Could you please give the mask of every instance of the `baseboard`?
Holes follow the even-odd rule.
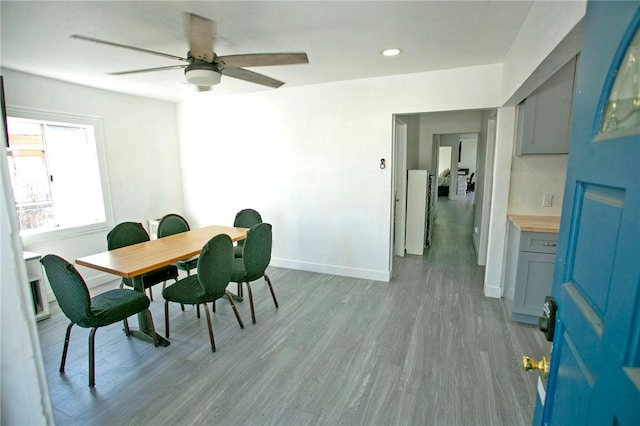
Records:
[[[370,270],[364,269],[340,267],[340,266],[322,264],[307,262],[297,261],[286,259],[276,258],[272,258],[270,264],[272,266],[290,269],[328,274],[342,276],[386,282],[390,282],[390,275],[389,271]]]
[[[484,294],[486,297],[495,298],[501,298],[502,296],[502,288],[500,287],[488,286],[485,282],[484,290]]]
[[[472,238],[475,256],[476,256],[476,263],[480,266],[484,266],[479,263],[479,248],[478,235],[480,235],[476,232],[473,232],[475,233],[472,233]]]

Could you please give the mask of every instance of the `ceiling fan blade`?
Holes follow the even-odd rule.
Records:
[[[128,49],[140,52],[151,54],[185,62],[189,61],[185,58],[181,57],[163,53],[141,48],[126,45],[108,41],[86,36],[75,34],[70,35],[70,37],[73,38],[112,46],[117,47]]]
[[[309,63],[308,58],[306,53],[264,53],[262,54],[248,54],[230,55],[218,57],[218,60],[222,61],[225,65],[233,67],[247,67],[262,66],[283,65],[304,64]]]
[[[231,67],[227,67],[222,70],[223,75],[246,81],[267,86],[273,88],[277,88],[283,85],[285,83],[267,76],[250,71],[242,68]]]
[[[213,41],[215,29],[215,23],[208,19],[193,14],[189,14],[189,39],[190,53],[193,58],[202,60],[210,63],[214,61],[213,46]]]
[[[108,73],[108,75],[122,75],[142,73],[160,71],[170,70],[177,69],[183,69],[188,65],[172,65],[174,66],[169,66],[152,68],[135,70],[128,71],[116,72]]]

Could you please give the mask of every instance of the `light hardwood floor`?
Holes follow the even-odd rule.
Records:
[[[471,238],[472,194],[461,201],[439,200],[433,245],[424,256],[395,257],[393,282],[387,283],[275,268],[268,270],[281,306],[276,311],[264,282],[253,283],[257,324],[251,325],[248,302],[237,304],[247,327],[241,331],[227,302],[219,301],[213,319],[218,352],[211,353],[204,314],[198,321],[191,306],[182,313],[178,305],[171,306],[171,345],[164,349],[123,335],[121,323],[96,331],[96,387],[92,391],[87,384],[87,329],[74,327],[64,376],[58,370],[67,319],[54,306],[52,318],[37,323],[57,425],[184,425],[188,424],[327,425],[530,425],[538,375],[519,370],[519,357],[524,354],[540,357],[549,351],[549,346],[536,328],[509,321],[502,300],[483,297],[483,269],[475,264]],[[157,290],[152,309],[157,330],[164,335],[163,300]]]

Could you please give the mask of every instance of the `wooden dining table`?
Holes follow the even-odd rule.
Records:
[[[136,291],[144,292],[142,274],[197,255],[201,252],[203,246],[213,237],[220,234],[227,234],[233,242],[245,239],[248,228],[213,225],[180,233],[87,256],[76,259],[75,264],[113,274],[125,278],[131,278]],[[146,313],[138,314],[139,330],[130,330],[133,336],[153,342],[153,332]],[[171,343],[160,334],[155,333],[160,346],[167,346]]]

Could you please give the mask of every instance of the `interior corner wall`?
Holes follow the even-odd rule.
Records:
[[[586,0],[580,0],[572,2],[533,2],[530,10],[505,59],[502,84],[503,106],[498,112],[495,162],[492,191],[492,201],[490,218],[484,288],[486,297],[501,297],[504,284],[503,268],[506,255],[505,244],[507,217],[509,202],[510,173],[506,174],[503,168],[504,164],[511,166],[515,133],[512,128],[515,123],[515,105],[534,90],[536,86],[558,69],[574,54],[579,41],[581,23],[586,11]],[[505,123],[504,119],[512,121]],[[495,183],[502,182],[502,186]]]
[[[114,221],[138,221],[147,226],[147,220],[171,212],[183,212],[183,202],[177,130],[176,104],[96,89],[10,70],[3,69],[7,107],[18,107],[73,115],[97,117],[101,119],[109,185]],[[63,239],[41,241],[25,244],[26,250],[42,254],[54,253],[70,261],[77,258],[106,250],[106,236],[108,229]],[[117,277],[84,267],[78,268],[90,288],[117,279]],[[52,301],[54,296],[49,289],[48,295]]]
[[[500,100],[501,65],[489,65],[469,68],[287,88],[250,94],[224,97],[204,96],[201,100],[182,103],[178,108],[180,143],[186,211],[194,218],[196,226],[212,223],[232,223],[236,212],[250,206],[260,211],[264,220],[273,224],[274,238],[272,265],[383,281],[390,279],[391,215],[391,167],[380,169],[380,160],[392,158],[393,114],[409,114],[418,111],[449,111],[494,108]],[[479,112],[476,127],[471,131],[479,131]],[[421,121],[421,154],[423,137]]]
[[[478,136],[477,160],[477,166],[475,179],[474,204],[475,202],[473,239],[477,257],[478,264],[484,266],[486,262],[487,239],[488,229],[488,216],[491,200],[491,194],[493,178],[493,156],[495,145],[495,134],[496,110],[483,111],[481,122],[482,122],[481,131]]]

